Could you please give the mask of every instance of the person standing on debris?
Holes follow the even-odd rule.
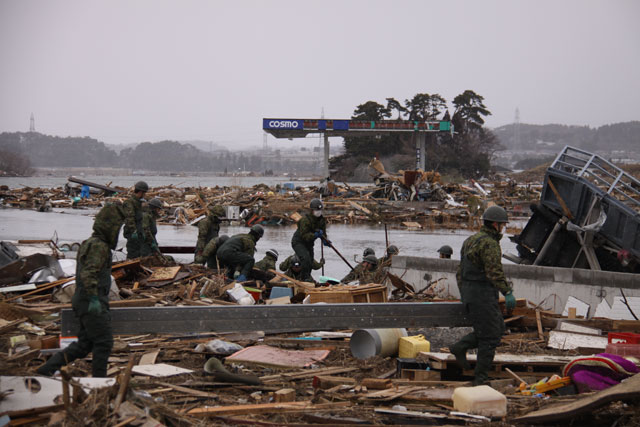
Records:
[[[393,245],[391,245],[387,248],[385,256],[381,257],[378,261],[379,266],[382,267],[389,267],[391,264],[392,259],[394,255],[399,254],[399,250],[397,246]]]
[[[302,280],[302,268],[300,260],[297,255],[291,255],[279,264],[279,269],[287,276],[292,278],[296,280]],[[312,270],[320,270],[325,263],[324,259],[321,259],[320,262],[313,260],[312,265]]]
[[[378,265],[378,260],[375,256],[370,254],[364,257],[362,262],[341,280],[341,283],[348,283],[353,281],[357,281],[361,284],[365,284],[373,282],[376,275],[376,269]]]
[[[217,253],[218,249],[230,238],[226,235],[223,235],[209,241],[205,247],[202,253],[202,257],[205,261],[208,268],[213,269],[218,269]]]
[[[234,274],[237,270],[241,273],[235,280],[241,282],[246,281],[249,274],[255,263],[254,257],[255,251],[255,246],[258,241],[264,234],[264,228],[260,225],[253,225],[248,234],[238,234],[231,237],[217,250],[217,256],[221,266],[228,269],[227,273],[229,278],[234,278]]]
[[[113,344],[113,340],[109,307],[109,293],[111,285],[112,250],[116,248],[119,232],[125,218],[124,213],[120,206],[109,204],[102,208],[96,216],[91,237],[83,242],[77,254],[76,279],[76,287],[72,302],[74,313],[79,322],[78,341],[72,343],[62,351],[56,353],[43,365],[36,370],[38,374],[48,376],[52,375],[63,366],[77,359],[86,357],[88,353],[92,352],[92,377],[107,377],[107,363]]]
[[[439,253],[439,258],[444,259],[450,259],[453,253],[453,249],[448,245],[445,245],[441,247],[436,251]]]
[[[456,276],[462,302],[473,326],[473,331],[449,348],[459,365],[465,369],[471,369],[465,357],[467,350],[477,348],[477,361],[473,385],[483,385],[487,380],[495,353],[505,329],[502,313],[498,304],[499,291],[505,295],[506,307],[508,311],[515,307],[516,303],[511,284],[507,281],[502,267],[500,241],[502,237],[501,233],[508,220],[507,212],[499,206],[492,206],[485,211],[482,217],[484,224],[479,232],[466,239],[461,250],[461,260]]]
[[[276,262],[279,255],[276,249],[269,249],[266,253],[265,257],[260,261],[255,264],[254,267],[261,270],[266,272],[269,270],[275,270],[276,266]]]
[[[364,262],[364,258],[370,255],[375,256],[375,252],[373,248],[367,247],[363,252],[363,261],[356,265],[341,281],[343,283],[347,283],[356,280],[365,270]]]
[[[162,203],[159,199],[154,198],[145,206],[143,206],[142,225],[143,234],[144,238],[140,246],[140,256],[144,257],[160,253],[156,238],[157,228],[156,220],[159,216],[160,211],[162,208]]]
[[[297,223],[297,229],[292,238],[291,242],[293,250],[298,257],[302,267],[302,281],[313,281],[311,273],[314,257],[314,244],[316,239],[320,238],[323,244],[328,246],[332,243],[327,239],[326,226],[327,222],[323,215],[323,202],[319,199],[313,199],[310,203],[310,208],[311,212],[303,216]]]
[[[224,208],[221,206],[213,204],[209,204],[207,208],[207,216],[198,223],[198,237],[196,246],[195,263],[205,264],[207,262],[207,258],[203,256],[203,252],[208,243],[218,237],[220,228],[221,219],[225,214]]]
[[[144,238],[142,227],[142,200],[149,188],[147,183],[143,181],[139,181],[134,186],[134,194],[124,202],[123,209],[125,216],[125,222],[123,234],[127,241],[127,259],[137,258],[141,256],[141,245]]]

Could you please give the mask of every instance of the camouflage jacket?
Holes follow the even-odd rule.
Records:
[[[461,251],[461,261],[456,276],[459,287],[463,281],[474,281],[472,274],[475,272],[479,272],[482,278],[504,294],[511,292],[511,287],[506,280],[501,261],[502,254],[499,242],[503,236],[491,227],[483,226],[479,232],[468,238],[464,242]],[[462,268],[465,263],[465,257],[472,268]]]
[[[321,230],[323,231],[324,237],[327,237],[326,228],[327,223],[325,218],[323,216],[317,217],[309,213],[302,217],[297,224],[297,229],[292,238],[292,243],[302,243],[308,246],[313,246],[315,238],[315,232]]]
[[[209,215],[198,223],[198,238],[196,246],[196,252],[202,252],[207,244],[218,236],[220,228],[220,220],[217,216]]]
[[[279,269],[286,274],[287,271],[291,271],[292,262],[293,258],[296,255],[291,255],[282,262],[279,265]],[[317,270],[321,269],[323,265],[322,263],[315,260],[313,260],[312,264],[312,268],[313,270]]]
[[[365,270],[363,265],[364,264],[360,263],[348,274],[340,281],[343,283],[347,283],[351,282],[356,281],[360,284],[377,283],[378,271],[377,269],[371,270]]]
[[[218,253],[227,253],[242,252],[254,257],[255,252],[255,248],[256,242],[251,234],[237,234],[228,239],[219,249],[218,247]]]
[[[274,270],[275,270],[276,266],[276,259],[269,255],[265,255],[265,257],[261,260],[255,263],[254,267],[263,271]]]
[[[99,236],[95,232],[92,236],[83,242],[77,254],[76,277],[76,291],[84,300],[92,296],[107,297],[111,284],[111,275],[112,254],[108,244]]]
[[[123,234],[127,239],[134,232],[138,232],[139,238],[143,238],[141,225],[142,219],[142,200],[133,195],[123,202],[123,210],[125,217]]]
[[[150,246],[153,242],[157,244],[155,237],[157,233],[157,229],[156,220],[153,214],[148,210],[143,210],[142,219],[142,225],[143,235],[145,240]]]

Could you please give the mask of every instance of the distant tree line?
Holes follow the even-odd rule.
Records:
[[[471,90],[467,90],[454,98],[452,103],[453,115],[449,113],[447,102],[440,94],[419,93],[401,103],[394,98],[386,98],[386,104],[381,104],[375,101],[368,101],[357,106],[351,118],[355,120],[373,120],[451,121],[455,129],[455,134],[440,132],[427,134],[426,155],[426,169],[468,177],[486,175],[490,168],[490,160],[494,151],[499,148],[498,140],[492,132],[484,127],[484,117],[491,114],[484,104],[484,98]],[[367,163],[375,156],[387,161],[394,170],[415,168],[415,133],[391,133],[387,136],[345,137],[345,154],[331,159],[331,167],[336,170],[336,178],[347,179],[357,167]]]
[[[515,150],[531,150],[542,145],[551,151],[559,151],[563,146],[567,145],[593,152],[599,151],[608,152],[615,151],[640,152],[640,120],[606,125],[594,129],[587,126],[571,126],[556,124],[539,125],[521,124],[516,128],[514,124],[506,125],[493,130],[504,149]]]
[[[30,167],[108,167],[165,172],[208,172],[221,173],[241,171],[263,172],[268,169],[272,175],[274,170],[292,172],[309,172],[309,162],[277,158],[266,161],[259,155],[250,155],[240,152],[219,151],[211,153],[202,151],[190,144],[182,144],[176,141],[144,142],[132,148],[127,148],[118,153],[98,140],[87,137],[57,137],[33,132],[19,133],[0,133],[0,150],[2,159],[0,171],[12,170],[11,174],[30,174]]]

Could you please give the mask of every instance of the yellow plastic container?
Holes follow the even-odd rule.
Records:
[[[399,340],[399,358],[415,358],[419,352],[430,352],[430,342],[422,335],[417,335],[415,336],[401,337]]]

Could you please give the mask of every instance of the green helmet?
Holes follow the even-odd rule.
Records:
[[[310,209],[315,210],[319,210],[323,209],[323,204],[321,200],[316,198],[315,198],[311,200],[310,205]]]
[[[363,253],[363,257],[366,257],[368,255],[375,255],[375,252],[373,248],[368,247],[368,248],[365,249]]]
[[[157,209],[161,209],[163,206],[163,205],[160,199],[156,198],[154,198],[149,202],[149,206]]]
[[[442,254],[451,256],[453,253],[453,249],[448,245],[444,245],[437,250],[437,252]]]
[[[363,261],[373,265],[377,265],[378,261],[375,255],[368,255],[363,258]]]
[[[271,256],[276,260],[278,259],[279,255],[278,251],[275,249],[270,249],[266,251],[266,255],[270,255]]]
[[[257,235],[258,238],[261,238],[264,234],[264,229],[261,225],[257,224],[251,227],[250,232],[251,232]]]
[[[291,259],[291,266],[294,267],[300,267],[301,265],[301,263],[299,257],[296,255],[294,255]]]
[[[95,218],[93,226],[94,234],[99,236],[108,244],[111,249],[115,249],[118,239],[120,228],[124,221],[125,216],[121,206],[114,204],[106,204],[98,213]]]
[[[387,249],[387,255],[394,255],[399,253],[399,251],[398,247],[394,245],[390,245]]]
[[[208,209],[210,214],[217,217],[221,217],[225,215],[225,211],[223,207],[219,205],[210,204],[209,206],[208,204]]]
[[[216,245],[219,249],[230,237],[227,235],[220,235],[216,240]]]
[[[134,187],[134,191],[140,191],[145,192],[149,191],[149,187],[147,183],[143,181],[139,181],[135,183]]]
[[[482,216],[483,221],[503,223],[508,223],[508,217],[506,212],[501,206],[494,205],[485,210]]]

